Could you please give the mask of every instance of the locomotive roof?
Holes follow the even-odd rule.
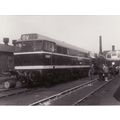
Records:
[[[69,48],[75,50],[76,50],[87,53],[91,51],[86,50],[82,48],[77,47],[73,45],[67,43],[63,41],[56,40],[54,39],[40,34],[32,33],[33,34],[38,36],[37,39],[34,40],[38,40],[46,40],[54,42],[58,45],[63,46],[61,47]],[[34,39],[28,39],[30,40],[28,41],[32,41]],[[29,34],[22,34],[25,35],[31,35]],[[23,40],[21,39],[17,40],[19,41]],[[23,41],[27,41],[29,40],[24,39],[26,40]]]

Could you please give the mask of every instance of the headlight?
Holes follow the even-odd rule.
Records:
[[[115,62],[112,62],[112,65],[115,65]]]

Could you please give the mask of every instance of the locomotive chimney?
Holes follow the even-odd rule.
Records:
[[[112,51],[115,51],[115,45],[112,45]]]
[[[99,36],[99,54],[102,54],[102,36]]]

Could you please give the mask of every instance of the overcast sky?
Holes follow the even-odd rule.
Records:
[[[103,45],[103,49],[106,50],[111,49],[111,46],[114,45],[116,46],[116,49],[120,49],[120,16],[84,16],[80,15],[76,16],[52,16],[48,15],[50,16],[0,16],[0,43],[2,43],[3,36],[4,37],[9,37],[11,42],[12,39],[16,39],[20,38],[20,35],[26,33],[37,33],[59,40],[64,41],[82,48],[92,51],[98,52],[99,50],[99,35],[103,36],[102,37]]]

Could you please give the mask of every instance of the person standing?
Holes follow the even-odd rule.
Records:
[[[107,65],[103,64],[104,77],[105,81],[109,81],[108,80],[109,69]]]
[[[103,69],[103,65],[101,63],[98,67],[98,73],[99,79],[97,80],[102,81],[104,80],[104,75],[103,77],[104,72]]]
[[[94,65],[92,64],[89,71],[89,76],[92,81],[94,74]]]
[[[116,73],[116,66],[114,64],[112,67],[112,74],[115,79]]]

